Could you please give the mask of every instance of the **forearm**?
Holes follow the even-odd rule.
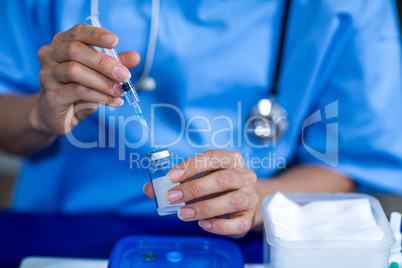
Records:
[[[269,180],[259,180],[256,186],[256,190],[260,199],[260,205],[263,198],[279,191],[286,193],[298,192],[301,193],[336,192],[349,192],[354,190],[354,182],[348,178],[328,169],[312,165],[301,165],[290,168],[279,175]],[[258,230],[262,225],[262,214],[260,208],[259,208],[256,213],[254,221],[254,225]]]
[[[55,136],[50,134],[39,131],[36,126],[37,122],[37,116],[38,94],[34,94],[29,96],[21,95],[6,95],[0,96],[0,149],[13,154],[26,155],[34,152],[44,147],[54,140]]]

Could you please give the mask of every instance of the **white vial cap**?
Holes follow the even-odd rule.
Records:
[[[147,154],[147,158],[151,161],[154,161],[165,158],[170,156],[170,154],[168,150],[164,149],[158,149],[160,150],[155,150]]]

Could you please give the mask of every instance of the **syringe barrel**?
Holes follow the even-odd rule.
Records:
[[[129,80],[125,82],[121,82],[120,84],[122,88],[123,92],[132,91],[134,91],[137,96],[133,83],[132,84],[131,80]]]
[[[123,90],[125,96],[130,105],[136,102],[139,102],[140,100],[131,80],[129,80],[121,84],[120,82],[120,84]]]
[[[125,96],[130,105],[139,102],[139,98],[137,93],[131,80],[128,80],[128,81],[120,83],[121,86],[123,90]],[[115,49],[109,49],[103,48],[103,51],[108,55],[112,57],[121,63],[121,61],[118,54]],[[95,13],[86,19],[91,19],[91,22],[93,26],[97,27],[102,28],[98,18],[99,13]]]

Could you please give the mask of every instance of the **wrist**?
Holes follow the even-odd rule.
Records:
[[[55,136],[54,134],[49,131],[48,130],[41,121],[40,119],[39,104],[39,97],[37,93],[34,97],[33,95],[31,103],[29,111],[28,109],[27,120],[28,121],[27,125],[28,129],[26,130],[32,134],[43,136],[41,137],[45,138],[51,138]]]

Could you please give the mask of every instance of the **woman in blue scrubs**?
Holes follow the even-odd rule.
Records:
[[[239,235],[262,224],[260,207],[262,197],[277,192],[338,192],[360,190],[402,194],[402,128],[398,118],[402,113],[401,44],[395,5],[391,0],[361,1],[323,1],[319,3],[292,0],[290,5],[276,100],[288,112],[289,128],[282,138],[269,146],[250,136],[245,127],[250,110],[261,99],[270,98],[268,89],[273,82],[282,30],[285,1],[165,1],[161,1],[156,45],[150,75],[157,85],[153,91],[139,91],[140,103],[158,147],[169,147],[175,167],[167,175],[172,180],[183,184],[165,196],[171,204],[196,200],[179,210],[178,217],[185,221],[198,220],[201,227],[209,232],[227,235]],[[12,0],[0,2],[0,32],[4,41],[0,45],[0,147],[8,152],[26,156],[18,181],[13,202],[13,210],[75,213],[92,212],[115,212],[123,214],[156,214],[155,205],[146,195],[152,197],[145,157],[153,149],[146,132],[127,103],[123,104],[119,83],[130,77],[134,82],[140,78],[146,57],[151,16],[151,0],[125,1],[100,1],[102,30],[91,26],[84,19],[90,15],[89,1]],[[121,50],[121,63],[96,50],[92,46]],[[188,179],[203,173],[202,178]]]

